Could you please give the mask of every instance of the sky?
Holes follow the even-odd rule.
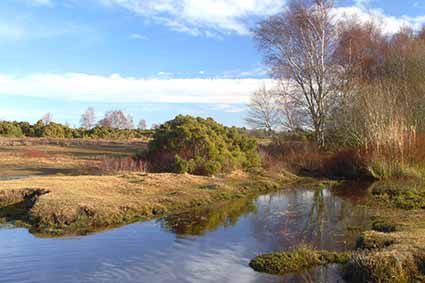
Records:
[[[273,84],[257,50],[250,31],[256,22],[285,9],[286,0],[0,0],[0,119],[36,122],[47,112],[52,113],[55,121],[78,126],[81,113],[88,107],[95,107],[97,119],[102,118],[104,111],[121,109],[132,115],[136,121],[143,118],[151,125],[161,123],[179,114],[186,114],[213,118],[227,125],[245,126],[245,119],[250,95],[261,86]],[[425,24],[425,0],[341,0],[336,2],[335,14],[342,16],[355,16],[365,22],[373,16],[382,23],[386,33],[394,33],[403,26],[418,28]]]

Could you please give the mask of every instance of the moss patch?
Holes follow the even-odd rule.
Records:
[[[388,233],[392,233],[398,231],[399,231],[399,229],[398,225],[394,223],[387,220],[377,220],[373,222],[372,227],[373,230],[379,232]]]
[[[300,248],[290,252],[274,253],[259,255],[250,262],[250,267],[257,271],[272,274],[279,274],[281,275],[291,273],[296,273],[317,266],[322,266],[334,263],[342,264],[348,262],[351,253],[342,253],[326,251],[319,251],[303,247]]]
[[[373,250],[374,249],[381,249],[387,247],[388,247],[393,244],[394,244],[394,240],[392,236],[382,233],[371,231],[367,231],[369,232],[364,232],[359,235],[356,244],[356,248],[359,249]]]

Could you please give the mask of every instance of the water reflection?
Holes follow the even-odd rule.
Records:
[[[24,179],[31,178],[34,176],[0,176],[0,181],[4,181],[15,180]]]
[[[8,229],[0,230],[0,282],[211,282],[341,282],[337,265],[326,268],[317,268],[303,274],[282,277],[266,275],[255,272],[248,267],[249,260],[260,253],[282,250],[288,250],[301,243],[306,243],[321,249],[345,250],[353,246],[355,234],[349,227],[367,228],[368,222],[368,210],[356,200],[351,202],[349,195],[340,194],[330,189],[290,189],[249,200],[243,200],[215,206],[207,209],[199,209],[166,218],[162,220],[130,225],[99,234],[69,239],[43,239],[35,238],[23,229]]]
[[[223,203],[206,208],[200,208],[191,210],[186,212],[168,216],[161,220],[160,221],[162,227],[171,231],[179,235],[202,235],[208,232],[216,230],[219,226],[229,227],[235,225],[240,217],[241,216],[255,211],[256,207],[253,203],[253,200],[249,198],[226,203]]]

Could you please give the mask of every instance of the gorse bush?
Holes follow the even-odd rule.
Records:
[[[14,137],[20,137],[24,136],[24,134],[19,125],[16,123],[0,122],[0,134],[1,136]]]
[[[228,128],[216,122],[211,118],[204,119],[180,115],[174,119],[163,124],[160,128],[156,130],[149,144],[148,151],[148,156],[153,171],[166,171],[180,173],[189,173],[201,175],[213,175],[219,173],[226,173],[236,169],[241,169],[246,171],[257,170],[261,165],[256,142],[254,139],[242,134],[237,128]]]

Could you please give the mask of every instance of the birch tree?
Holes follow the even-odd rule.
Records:
[[[325,146],[325,124],[334,97],[337,93],[335,87],[337,68],[332,56],[334,52],[336,39],[334,21],[331,15],[333,4],[328,0],[292,0],[289,4],[288,9],[261,22],[254,30],[255,37],[260,51],[264,54],[265,63],[269,66],[273,77],[284,82],[291,84],[286,95],[290,101],[296,102],[298,106],[303,107],[309,119],[309,123],[315,134],[315,139],[320,146]]]
[[[249,109],[248,114],[246,121],[249,125],[255,129],[260,129],[265,131],[267,135],[271,135],[273,131],[278,127],[281,121],[278,99],[276,92],[272,90],[267,90],[265,86],[263,86],[252,95],[250,102],[248,105]]]
[[[93,128],[95,125],[95,112],[94,108],[90,107],[82,114],[80,121],[80,124],[82,128],[89,129]]]
[[[52,122],[53,120],[53,115],[49,112],[45,114],[41,119],[43,125],[46,126]]]

